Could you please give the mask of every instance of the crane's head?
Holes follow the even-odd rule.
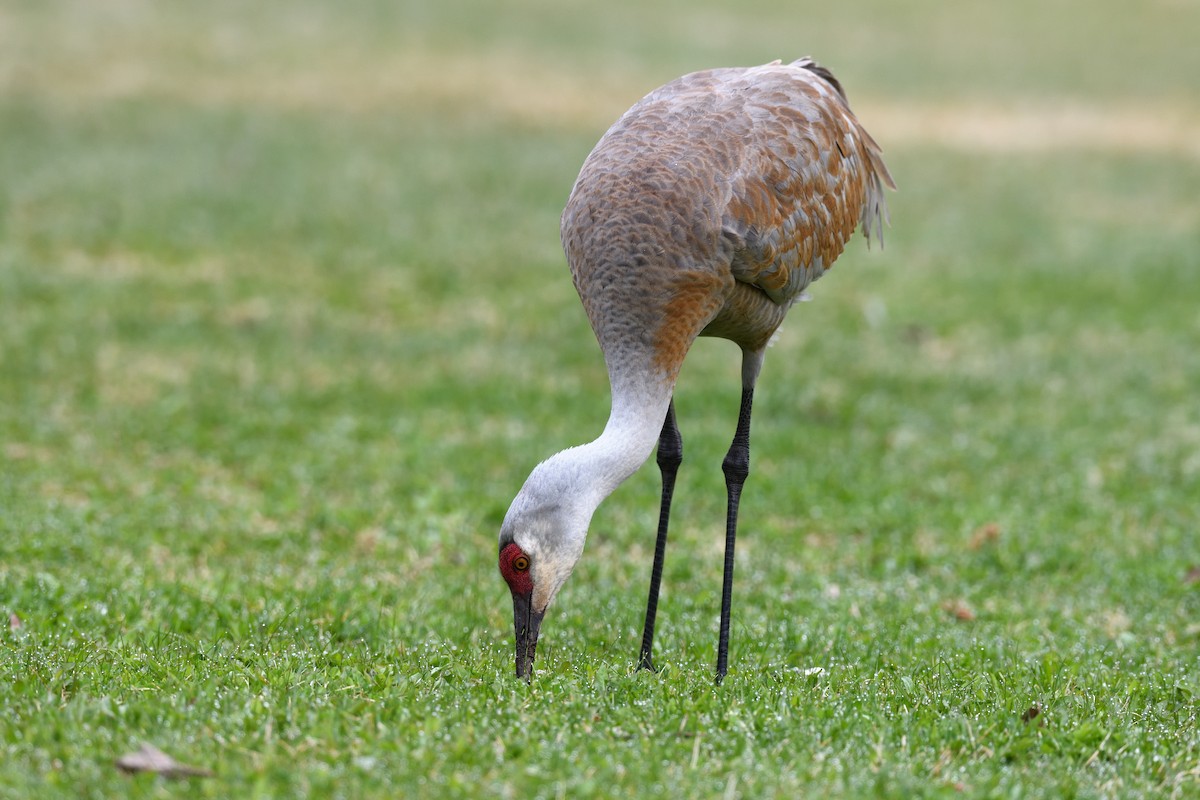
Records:
[[[499,569],[510,590],[513,604],[515,643],[516,647],[515,666],[517,677],[531,679],[533,662],[541,623],[548,604],[535,605],[534,594],[533,560],[516,542],[511,541],[506,544],[502,542],[499,555]]]
[[[538,481],[539,473],[536,469],[511,506],[501,529],[499,539],[499,570],[511,593],[514,615],[516,676],[530,680],[541,623],[547,609],[571,573],[582,554],[591,512],[581,513],[578,504],[571,503],[568,495],[548,495]]]

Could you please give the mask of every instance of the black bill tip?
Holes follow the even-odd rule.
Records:
[[[528,682],[532,680],[533,666],[540,627],[544,614],[534,611],[531,604],[531,594],[519,594],[513,593],[515,644],[515,673],[518,678],[523,678]]]

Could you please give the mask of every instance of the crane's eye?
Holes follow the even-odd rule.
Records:
[[[502,576],[514,594],[526,595],[532,592],[532,576],[530,570],[531,559],[520,548],[515,542],[509,542],[501,551],[499,557],[499,568]]]

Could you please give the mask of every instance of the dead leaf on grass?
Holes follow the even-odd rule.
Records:
[[[1200,583],[1200,565],[1192,565],[1185,574],[1183,579],[1184,585],[1192,585]]]
[[[977,551],[988,545],[995,543],[1000,537],[1001,529],[998,523],[992,522],[983,525],[976,529],[971,536],[968,545],[971,550]]]
[[[973,621],[976,617],[974,611],[962,600],[947,601],[941,607],[958,621]]]
[[[9,629],[14,631],[20,629],[23,623],[17,614],[14,612],[9,615]]]
[[[1030,722],[1037,719],[1037,727],[1041,728],[1045,727],[1045,718],[1042,716],[1043,710],[1039,703],[1033,703],[1029,708],[1020,715],[1021,720],[1026,723]]]
[[[152,745],[143,743],[138,751],[120,757],[115,761],[117,768],[128,774],[148,772],[172,779],[195,777],[211,777],[214,773],[202,768],[182,764]]]

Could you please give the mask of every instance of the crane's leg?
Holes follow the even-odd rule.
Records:
[[[682,438],[676,423],[673,400],[669,404],[659,441],[656,460],[662,475],[662,494],[660,512],[644,630],[639,662],[639,669],[655,670],[651,657],[659,590],[662,574],[671,502],[678,468],[682,461]]]
[[[748,382],[744,380],[737,427],[733,441],[722,465],[726,480],[728,500],[726,527],[726,536],[716,680],[717,685],[721,683],[727,673],[735,544],[739,504],[743,485],[749,473],[750,453],[749,441],[751,413],[753,394],[753,378]]]

